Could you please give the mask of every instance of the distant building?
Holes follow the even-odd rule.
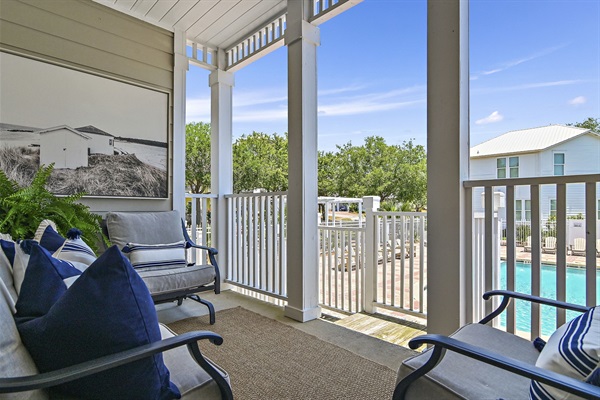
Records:
[[[470,148],[470,180],[565,175],[594,174],[600,173],[600,135],[588,129],[559,125],[552,125],[543,127],[512,131]],[[583,184],[568,185],[567,196],[567,215],[585,214],[585,188]],[[515,187],[515,212],[517,221],[531,221],[531,205],[529,187]],[[556,213],[556,191],[554,185],[541,185],[541,194],[540,207],[542,221]],[[484,211],[480,199],[482,189],[476,192],[473,207],[476,212]],[[597,191],[597,219],[600,212],[600,187]],[[500,218],[505,219],[505,208],[500,213]],[[497,190],[505,192],[504,188]]]
[[[67,126],[64,125],[43,130],[38,132],[40,139],[40,165],[47,165],[54,163],[54,169],[70,168],[73,169],[80,167],[88,167],[88,148],[91,138],[85,134]]]
[[[114,136],[91,125],[80,127],[81,128],[76,128],[76,130],[85,134],[91,138],[91,140],[88,145],[89,149],[89,154],[101,154],[114,155]]]

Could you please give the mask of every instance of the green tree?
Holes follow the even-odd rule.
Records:
[[[318,158],[318,196],[339,196],[338,190],[337,179],[338,174],[337,171],[337,164],[338,162],[336,154],[332,152],[319,151]]]
[[[589,129],[595,132],[600,134],[600,119],[598,118],[593,118],[591,117],[585,120],[585,121],[572,124],[568,124],[566,125],[572,126]]]
[[[286,191],[288,187],[288,144],[287,133],[283,136],[276,134],[270,135],[260,132],[254,132],[249,135],[243,135],[233,143],[233,174],[234,192],[251,191],[258,188],[263,188],[270,192]]]
[[[210,190],[211,175],[211,160],[210,156],[211,150],[211,145],[210,124],[201,122],[196,123],[188,123],[186,126],[186,186],[190,189],[192,193],[208,193]]]

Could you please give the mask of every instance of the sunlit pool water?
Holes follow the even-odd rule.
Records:
[[[585,305],[585,269],[581,268],[567,268],[567,273],[566,290],[567,296],[566,301],[570,303]],[[541,273],[541,297],[556,299],[556,267],[553,265],[542,264]],[[530,294],[531,292],[531,264],[517,262],[516,264],[515,279],[515,291]],[[529,303],[521,300],[516,300],[516,320],[517,330],[528,332],[530,331],[531,314]],[[542,335],[549,335],[555,330],[556,314],[556,308],[548,306],[541,306],[541,327]],[[500,281],[500,287],[506,290],[506,262],[501,262]],[[506,322],[506,311],[500,315],[500,322],[501,326],[505,326]],[[600,289],[600,270],[596,270],[596,287]],[[567,320],[571,319],[579,315],[577,312],[567,311]],[[598,290],[596,304],[600,304],[600,293]]]

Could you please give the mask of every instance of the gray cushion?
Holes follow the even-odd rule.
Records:
[[[425,376],[420,378],[412,384],[407,392],[407,398],[468,399],[529,399],[529,388],[530,380],[487,364],[458,354],[447,350],[445,356],[439,364]],[[450,336],[456,339],[484,348],[490,351],[534,365],[540,353],[533,346],[532,342],[506,332],[482,324],[471,324],[463,327]],[[398,382],[406,376],[421,366],[429,359],[430,350],[403,362],[398,372]]]
[[[178,387],[182,395],[182,399],[189,400],[194,399],[221,399],[219,388],[209,375],[197,364],[188,351],[187,346],[181,346],[163,353],[163,360],[170,372],[171,381]],[[176,335],[165,326],[160,323],[161,335],[163,339]],[[225,378],[229,383],[229,377],[227,373],[211,361],[207,359]]]
[[[13,318],[12,310],[9,304],[12,300],[11,296],[3,281],[0,281],[0,377],[4,378],[9,377],[35,375],[38,371],[29,353],[22,342]],[[32,399],[48,399],[47,393],[41,391],[24,392],[7,394],[0,395],[1,399],[19,400]]]
[[[138,274],[142,277],[152,295],[167,293],[189,288],[205,285],[214,282],[216,276],[214,266],[210,265],[196,265],[176,268],[154,267],[137,269]]]
[[[109,212],[106,216],[106,223],[111,243],[117,245],[121,250],[128,242],[150,244],[172,243],[184,240],[180,216],[177,210],[172,211],[160,212],[143,212],[139,213],[125,212]]]

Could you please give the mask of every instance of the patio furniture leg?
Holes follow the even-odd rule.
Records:
[[[198,295],[189,295],[188,297],[191,299],[196,301],[208,307],[209,311],[210,323],[212,326],[215,322],[215,313],[214,306],[209,302],[200,298]]]

